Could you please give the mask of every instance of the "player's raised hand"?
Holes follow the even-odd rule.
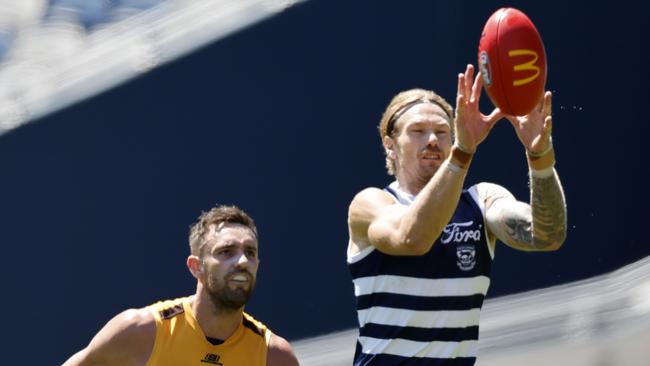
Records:
[[[482,89],[482,78],[480,72],[474,78],[474,68],[471,64],[466,67],[465,72],[458,75],[458,86],[456,104],[455,128],[456,132],[456,144],[463,150],[469,153],[473,153],[481,142],[485,139],[496,122],[504,116],[499,108],[495,108],[489,115],[482,114],[479,109],[479,102]]]
[[[529,153],[536,154],[541,154],[550,149],[551,145],[552,117],[552,93],[547,90],[536,106],[528,115],[522,116],[506,116],[513,126],[519,139]]]

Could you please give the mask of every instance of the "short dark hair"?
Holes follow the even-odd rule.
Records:
[[[197,221],[190,227],[189,242],[191,254],[196,255],[200,255],[200,250],[205,241],[205,236],[209,231],[211,225],[217,226],[222,223],[231,223],[244,225],[250,229],[257,239],[257,229],[253,219],[245,212],[236,206],[232,205],[217,205],[207,212],[202,212]]]

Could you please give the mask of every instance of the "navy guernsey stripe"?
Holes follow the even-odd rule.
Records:
[[[428,342],[435,338],[436,341],[453,342],[460,342],[466,340],[478,340],[479,330],[479,326],[471,326],[463,328],[432,328],[410,327],[401,327],[377,324],[373,323],[369,323],[360,328],[360,336],[365,337],[369,337],[383,339],[394,339],[398,338],[415,341]]]
[[[357,344],[357,352],[356,354],[360,355],[355,361],[354,365],[376,365],[399,366],[471,366],[475,364],[476,358],[474,357],[442,358],[430,358],[404,357],[395,355],[381,354],[376,355],[372,354],[362,354],[358,350],[361,345]]]
[[[384,274],[431,279],[441,279],[450,278],[450,273],[453,273],[455,278],[467,278],[482,275],[482,268],[476,267],[472,270],[466,271],[459,271],[455,261],[449,261],[441,262],[434,255],[412,256],[392,256],[388,257],[376,249],[361,261],[349,264],[349,269],[353,280],[362,277],[366,277],[371,273]],[[422,272],[422,268],[427,268],[426,272]],[[444,246],[444,244],[437,243],[436,245]]]
[[[478,294],[466,296],[427,297],[387,293],[373,293],[371,294],[357,296],[357,310],[363,310],[375,306],[424,311],[459,310],[468,310],[481,307],[484,299],[484,295]]]

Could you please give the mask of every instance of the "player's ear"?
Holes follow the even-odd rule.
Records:
[[[387,156],[392,159],[395,159],[395,150],[394,152],[395,146],[395,141],[392,137],[388,136],[384,136],[383,139],[383,145]]]
[[[192,274],[196,279],[201,279],[203,270],[202,267],[201,261],[198,256],[193,255],[189,255],[186,261],[186,264],[188,268]]]

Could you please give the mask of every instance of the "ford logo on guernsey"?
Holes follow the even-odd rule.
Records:
[[[478,229],[466,229],[473,225],[473,221],[467,221],[469,222],[456,223],[452,223],[447,225],[443,231],[443,234],[440,240],[442,244],[448,244],[452,242],[457,243],[465,243],[469,241],[469,240],[478,241],[481,239],[481,231]]]

